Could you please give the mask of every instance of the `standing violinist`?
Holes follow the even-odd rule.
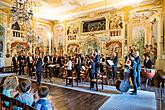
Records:
[[[131,61],[131,65],[130,69],[131,77],[134,88],[134,89],[131,94],[132,95],[137,95],[137,69],[136,71],[137,67],[137,61],[136,63],[135,59],[133,55],[129,55],[129,57]]]
[[[136,68],[137,72],[137,81],[136,79],[137,83],[137,89],[140,89],[141,84],[140,83],[140,79],[141,65],[141,59],[139,55],[139,51],[136,51],[135,55],[133,56],[135,56],[135,60],[137,63],[137,70]]]

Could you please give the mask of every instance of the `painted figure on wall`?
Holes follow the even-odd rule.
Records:
[[[79,53],[79,45],[77,44],[69,44],[67,47],[67,53],[73,56],[74,55],[78,53]]]
[[[112,29],[122,29],[123,28],[122,17],[117,15],[110,18],[109,28]]]
[[[108,42],[106,45],[106,47],[107,53],[111,53],[112,51],[116,52],[116,53],[119,58],[122,57],[122,43],[118,41],[113,41],[115,42]]]
[[[106,26],[106,19],[104,18],[102,19],[101,19],[90,21],[83,21],[83,32],[89,32],[98,31],[105,30]]]
[[[68,35],[73,34],[77,34],[79,30],[78,26],[78,22],[71,22],[67,23],[67,30],[66,34]]]

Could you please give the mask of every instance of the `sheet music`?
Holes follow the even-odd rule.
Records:
[[[107,60],[108,63],[110,63],[108,64],[112,66],[113,65],[115,64],[110,60]]]

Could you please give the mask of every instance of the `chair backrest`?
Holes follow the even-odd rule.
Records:
[[[0,94],[0,110],[2,110],[2,106],[6,105],[5,104],[4,102],[8,102],[9,104],[9,110],[12,110],[12,103],[11,98],[2,94]]]
[[[12,100],[11,99],[12,103],[12,107],[13,106],[19,107],[24,109],[22,110],[35,110],[35,108],[31,106],[25,104],[17,100],[18,99],[11,98]]]
[[[2,110],[2,106],[4,105],[4,102],[9,102],[9,110],[13,110],[14,107],[19,107],[24,109],[22,110],[35,110],[35,108],[25,104],[13,98],[9,98],[9,97],[2,94],[0,94],[0,110]]]

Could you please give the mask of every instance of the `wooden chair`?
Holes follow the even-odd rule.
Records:
[[[2,94],[0,94],[0,110],[2,110],[2,107],[8,108],[9,110],[13,110],[14,107],[19,107],[24,109],[22,110],[35,110],[35,108],[31,106],[25,104],[13,98],[9,98],[9,97]],[[9,104],[9,106],[5,106],[4,102],[8,102]]]
[[[71,84],[73,88],[73,81],[76,80],[77,84],[78,87],[78,82],[77,73],[74,71],[73,70],[71,76],[67,76],[66,79],[66,87],[69,83],[68,84],[68,80],[71,80]]]
[[[7,96],[0,94],[0,110],[2,110],[3,107],[9,108],[9,110],[12,110],[12,103],[11,98],[10,98]],[[9,104],[9,106],[7,106],[3,103],[5,102],[8,102]]]
[[[22,110],[35,110],[35,108],[31,106],[25,104],[17,100],[18,99],[11,98],[11,102],[13,107],[16,106],[22,108],[24,109]]]

